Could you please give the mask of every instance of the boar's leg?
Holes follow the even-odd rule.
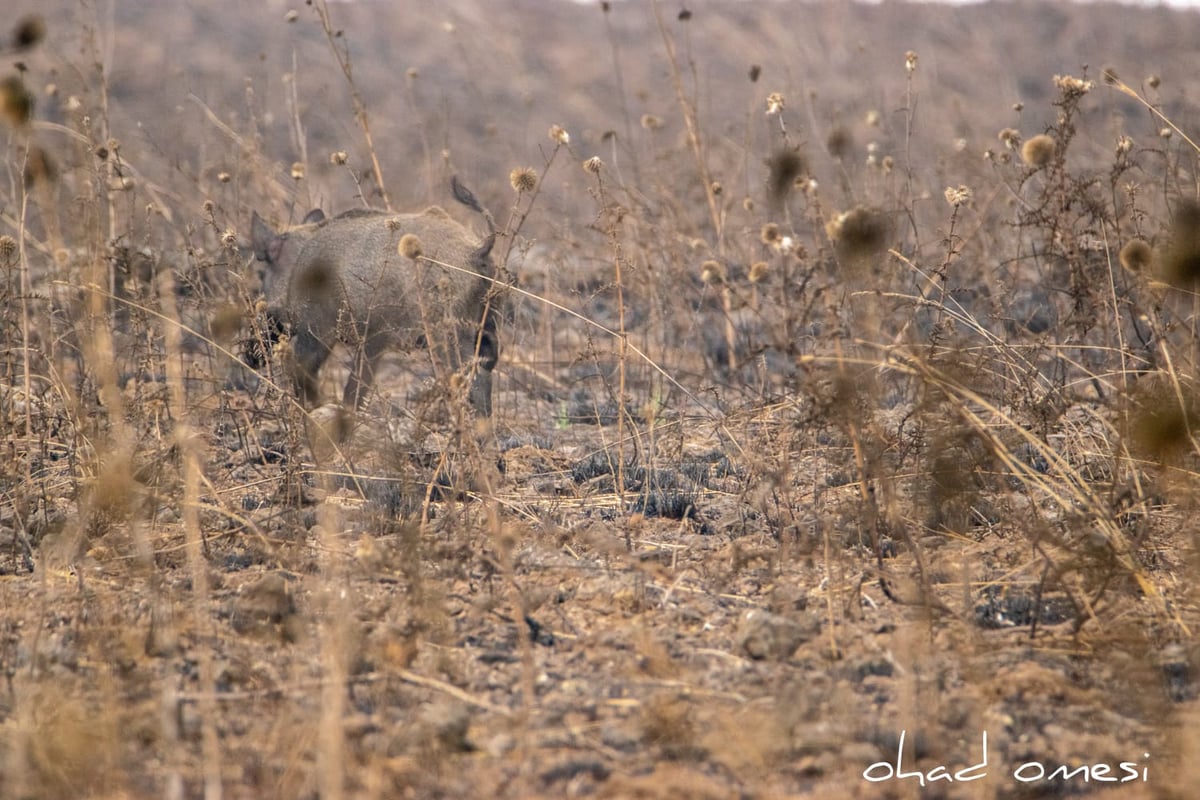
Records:
[[[479,416],[490,417],[492,412],[492,397],[493,371],[498,360],[499,348],[494,328],[491,317],[482,329],[471,333],[467,350],[467,363],[474,363],[474,373],[467,401]]]
[[[358,409],[364,405],[374,381],[376,369],[389,344],[387,337],[377,335],[365,337],[355,349],[354,362],[344,390],[343,403],[346,408]]]
[[[319,371],[331,352],[331,346],[315,336],[311,330],[303,328],[295,333],[292,340],[293,349],[291,371],[296,393],[306,408],[312,408],[319,404],[319,386],[318,377]]]

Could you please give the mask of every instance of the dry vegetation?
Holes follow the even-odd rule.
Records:
[[[9,2],[2,67],[4,173],[0,177],[0,784],[5,797],[1044,797],[1053,795],[1190,798],[1200,778],[1195,520],[1200,474],[1200,102],[1194,82],[1195,13],[1005,3],[965,8],[752,2],[483,3],[157,3]],[[362,414],[300,409],[272,361],[256,376],[240,359],[263,344],[248,229],[254,209],[279,227],[312,209],[444,207],[480,231],[479,219],[450,200],[452,174],[471,185],[502,229],[494,256],[512,278],[491,425],[467,412],[460,375],[420,354],[390,357]],[[904,732],[906,768],[974,765],[987,734],[988,776],[976,782],[865,781],[864,770],[895,755]],[[1027,763],[1111,766],[1116,784],[1096,772],[1023,783],[1012,771]],[[335,398],[353,353],[337,351],[322,394]]]

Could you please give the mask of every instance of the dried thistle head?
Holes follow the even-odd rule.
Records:
[[[1142,273],[1150,267],[1153,257],[1153,251],[1149,244],[1141,239],[1132,239],[1122,247],[1118,258],[1123,267],[1133,273]]]
[[[849,131],[845,128],[841,126],[836,126],[829,134],[826,140],[826,148],[830,155],[838,159],[847,159],[853,146],[853,139]]]
[[[1177,207],[1172,221],[1170,243],[1164,255],[1162,263],[1163,276],[1166,281],[1180,288],[1194,288],[1200,281],[1200,203],[1194,200],[1189,200],[1182,203]]]
[[[956,208],[968,204],[972,197],[972,193],[969,187],[960,184],[958,187],[947,187],[944,192],[944,196],[947,202],[952,206]]]
[[[759,261],[752,264],[749,270],[748,277],[749,281],[753,284],[757,284],[763,281],[769,275],[769,265],[764,261]]]
[[[290,175],[294,181],[299,181],[305,178],[305,165],[301,162],[294,162],[291,166]]]
[[[19,250],[18,242],[11,236],[6,234],[0,236],[0,266],[9,267],[13,266],[16,262]]]
[[[1021,156],[1027,165],[1037,168],[1043,167],[1051,162],[1055,155],[1057,147],[1054,138],[1046,134],[1039,134],[1026,141],[1021,148]]]
[[[1053,79],[1055,87],[1059,89],[1064,99],[1077,99],[1090,92],[1094,85],[1094,81],[1076,78],[1072,76],[1055,75]]]
[[[548,133],[549,138],[557,144],[566,146],[570,141],[570,137],[567,131],[562,127],[556,124],[551,126]]]
[[[777,208],[783,205],[798,179],[808,172],[808,167],[802,155],[796,149],[786,148],[778,151],[768,158],[766,164],[768,169],[767,188],[769,200],[773,207]]]
[[[642,128],[648,130],[658,130],[662,128],[664,123],[662,119],[656,115],[648,113],[642,115],[640,122]]]
[[[827,232],[834,244],[839,258],[853,263],[865,260],[877,254],[886,248],[890,227],[886,216],[878,210],[860,206],[835,217],[827,227]]]
[[[32,14],[19,20],[13,30],[12,37],[12,48],[19,52],[30,48],[36,45],[46,36],[46,26],[43,16],[36,14]]]
[[[603,161],[598,157],[594,156],[585,160],[582,164],[582,168],[587,172],[593,174],[599,174],[603,166]]]
[[[0,83],[0,111],[12,127],[19,127],[28,123],[32,116],[35,102],[32,94],[27,88],[22,80],[16,76],[10,76]]]
[[[1021,135],[1015,128],[1007,127],[998,132],[997,137],[1004,145],[1008,150],[1014,150],[1018,148],[1021,142]]]
[[[242,327],[244,322],[242,309],[235,304],[224,304],[213,313],[209,320],[209,326],[211,338],[223,346],[228,347],[235,339]]]
[[[781,113],[785,106],[785,100],[783,95],[778,92],[773,92],[768,95],[766,102],[766,115],[775,115]]]
[[[1194,384],[1184,379],[1177,380],[1162,373],[1150,373],[1139,383],[1128,397],[1129,408],[1127,436],[1134,448],[1142,456],[1156,461],[1169,463],[1192,450],[1193,435],[1200,427],[1200,397]]]
[[[905,68],[908,73],[911,74],[915,71],[919,58],[916,52],[912,50],[908,50],[905,54]]]
[[[47,184],[53,182],[57,177],[57,166],[49,154],[42,147],[34,146],[29,149],[26,161],[24,174],[25,186],[31,187],[37,184]]]
[[[420,239],[416,234],[410,233],[406,233],[401,238],[398,244],[398,251],[401,256],[414,261],[421,257],[423,253],[423,247]]]
[[[720,286],[724,284],[726,280],[726,271],[724,265],[717,261],[713,260],[706,260],[701,266],[701,279],[704,283],[709,285]]]
[[[531,192],[536,188],[538,180],[537,172],[531,167],[524,167],[522,168],[515,168],[511,171],[509,176],[510,184],[514,190],[519,194],[523,194]]]
[[[760,239],[763,244],[771,246],[778,244],[781,238],[781,234],[779,226],[775,223],[768,223],[763,225],[760,231]]]

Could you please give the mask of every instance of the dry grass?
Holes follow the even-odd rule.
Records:
[[[1060,796],[1187,797],[1197,780],[1196,528],[1200,352],[1200,109],[1187,83],[1200,16],[1168,11],[1034,5],[966,7],[762,4],[521,3],[503,13],[470,0],[419,8],[315,2],[310,5],[208,3],[201,9],[60,4],[12,11],[0,85],[6,174],[0,193],[0,784],[11,797],[917,797],[917,780],[868,783],[862,772],[905,743],[904,765],[968,767],[988,735],[988,779],[935,786],[946,797]],[[264,328],[247,234],[252,210],[282,228],[315,207],[418,209],[435,202],[480,228],[449,196],[449,176],[460,175],[495,214],[502,352],[492,421],[471,416],[462,367],[439,351],[390,357],[363,412],[299,406],[282,371],[289,341]],[[1110,787],[1093,775],[1022,785],[1012,771],[1031,760],[1048,766],[1127,763],[1136,779]],[[342,347],[322,375],[322,395],[334,398],[354,355]],[[436,258],[412,240],[405,263]]]

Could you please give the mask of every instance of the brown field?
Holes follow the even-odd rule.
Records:
[[[767,2],[502,2],[173,2],[14,0],[2,21],[0,229],[0,795],[6,798],[778,798],[1191,798],[1200,782],[1200,553],[1200,293],[1200,87],[1194,81],[1200,13],[1100,5],[993,3],[975,6]],[[263,333],[249,236],[252,211],[283,227],[309,211],[441,206],[482,237],[481,218],[453,202],[449,178],[457,174],[496,217],[507,300],[491,424],[465,409],[462,374],[420,351],[388,356],[362,413],[301,409],[276,358],[257,375],[240,361]],[[342,346],[322,375],[322,397],[337,398],[353,353]],[[906,778],[889,777],[902,740]]]

